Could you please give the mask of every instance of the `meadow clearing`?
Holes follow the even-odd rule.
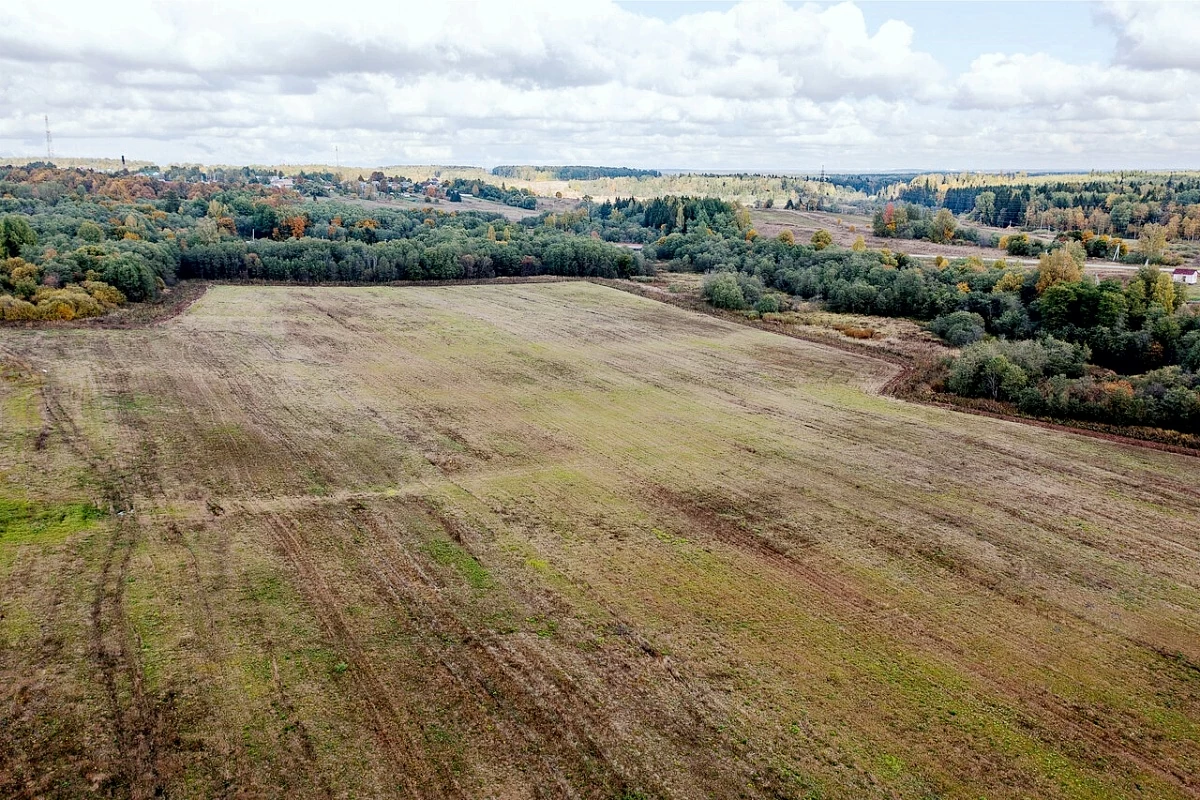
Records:
[[[898,401],[875,393],[897,369],[871,357],[756,330],[586,282],[497,286],[324,288],[216,286],[174,320],[133,329],[3,329],[0,347],[0,795],[64,797],[394,797],[1180,798],[1200,795],[1200,473],[1197,459]]]

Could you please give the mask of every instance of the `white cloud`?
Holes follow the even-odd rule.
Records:
[[[0,7],[0,154],[37,154],[42,140],[42,114],[50,114],[60,155],[119,153],[164,161],[330,161],[336,143],[346,164],[437,160],[480,164],[585,162],[667,167],[789,169],[839,163],[840,168],[975,166],[1059,166],[1053,158],[1130,157],[1121,136],[1149,153],[1200,158],[1200,141],[1175,141],[1160,120],[1194,125],[1198,117],[1196,16],[1191,7],[1111,6],[1099,12],[1106,24],[1121,27],[1121,63],[1078,65],[1051,54],[996,53],[979,56],[962,75],[949,75],[933,56],[917,48],[914,27],[898,19],[871,27],[855,4],[793,6],[771,0],[661,20],[605,2],[368,3],[351,6],[301,0],[160,2],[127,0],[119,12],[90,1],[46,0]],[[1160,53],[1152,46],[1168,24],[1172,40]]]
[[[1095,64],[1071,64],[1044,53],[1031,54],[985,54],[975,60],[967,72],[958,77],[955,101],[965,107],[1002,109],[1023,106],[1045,107],[1072,104],[1091,104],[1103,99],[1115,99],[1132,104],[1160,103],[1170,101],[1183,102],[1200,99],[1200,90],[1196,75],[1181,69],[1149,71]],[[1193,109],[1200,118],[1200,106],[1193,104]]]
[[[1100,8],[1098,17],[1109,25],[1118,38],[1117,58],[1120,63],[1143,69],[1167,69],[1176,68],[1200,70],[1200,9],[1193,2],[1112,2]]]

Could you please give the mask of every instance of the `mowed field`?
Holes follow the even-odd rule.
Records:
[[[589,283],[405,288],[214,287],[184,314],[157,327],[128,330],[0,330],[0,795],[5,797],[836,798],[1184,798],[1200,794],[1200,471],[1196,459],[901,402],[874,394],[895,368],[881,361],[716,320]]]

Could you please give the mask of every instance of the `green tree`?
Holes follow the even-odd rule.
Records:
[[[989,191],[985,191],[976,196],[974,203],[974,209],[976,216],[980,222],[986,225],[994,225],[995,215],[996,193]]]
[[[79,225],[77,232],[77,236],[85,241],[92,243],[98,243],[104,240],[104,231],[98,224],[90,220],[86,220]]]
[[[819,229],[812,234],[810,241],[813,247],[817,250],[822,250],[833,244],[833,239],[830,233],[823,229]]]
[[[953,241],[957,225],[953,213],[947,209],[943,208],[937,211],[932,221],[930,229],[930,240],[936,243],[941,243]]]
[[[37,236],[27,221],[22,217],[10,215],[0,219],[0,256],[8,258],[19,256],[22,246],[32,246],[37,244]]]

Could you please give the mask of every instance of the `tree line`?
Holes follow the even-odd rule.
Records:
[[[657,170],[651,170],[622,167],[572,166],[527,166],[505,165],[495,167],[490,171],[493,176],[511,179],[534,181],[540,180],[577,181],[588,181],[609,178],[623,178],[660,177],[661,173]]]

